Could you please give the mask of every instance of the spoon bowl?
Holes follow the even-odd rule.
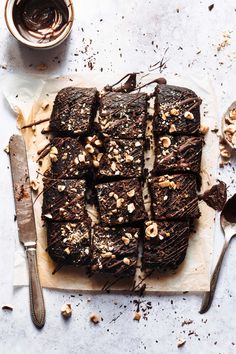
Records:
[[[220,216],[220,221],[224,236],[224,243],[217,263],[211,277],[210,286],[210,290],[204,294],[200,310],[199,312],[202,314],[208,311],[212,303],[219,275],[224,256],[231,240],[236,234],[236,194],[227,200]]]

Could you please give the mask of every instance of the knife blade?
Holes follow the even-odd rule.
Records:
[[[25,143],[23,137],[19,135],[14,135],[10,138],[9,145],[10,163],[11,167],[13,187],[19,238],[20,241],[24,246],[27,256],[29,275],[30,305],[32,321],[37,328],[42,328],[45,323],[45,308],[42,289],[40,282],[38,271],[36,248],[37,242],[37,236],[34,212],[31,192],[30,181]]]

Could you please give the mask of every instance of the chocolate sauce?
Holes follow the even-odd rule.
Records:
[[[218,211],[221,211],[223,208],[227,199],[227,188],[225,183],[221,181],[219,181],[219,183],[213,186],[212,187],[212,188],[206,191],[200,196],[199,197],[200,200],[204,200],[207,204],[209,206],[214,209]]]
[[[69,20],[69,15],[68,6],[66,5],[64,0],[19,0],[15,2],[13,9],[13,20],[16,27],[21,35],[26,39],[32,42],[39,43],[49,42],[56,39],[63,33],[64,29],[68,26]]]

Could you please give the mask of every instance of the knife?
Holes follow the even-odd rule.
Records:
[[[29,277],[30,307],[32,320],[36,327],[40,329],[45,325],[45,308],[42,290],[39,277],[38,270],[36,250],[37,238],[33,205],[31,191],[27,157],[25,143],[23,137],[19,135],[14,135],[10,138],[9,145],[9,149],[14,195],[18,229],[19,239],[24,246],[26,252],[28,264]]]

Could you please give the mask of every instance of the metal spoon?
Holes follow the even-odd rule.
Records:
[[[229,244],[231,240],[236,234],[236,194],[228,200],[225,205],[221,213],[220,220],[221,224],[224,234],[224,244],[222,250],[215,268],[211,277],[210,286],[210,290],[204,294],[201,306],[199,313],[202,314],[208,311],[212,303],[216,287],[218,278],[223,260],[225,254]]]

